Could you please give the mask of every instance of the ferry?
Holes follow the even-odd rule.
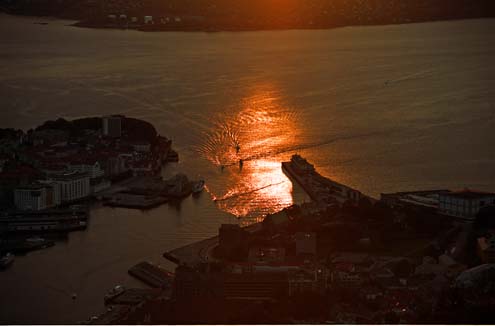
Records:
[[[13,263],[15,257],[13,254],[9,253],[6,254],[0,258],[0,269],[2,269],[6,268]]]

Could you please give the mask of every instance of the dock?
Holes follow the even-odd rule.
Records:
[[[108,200],[104,202],[104,205],[114,207],[118,207],[136,209],[149,209],[157,207],[167,202],[169,200],[165,197],[159,196],[136,195],[134,194],[120,193],[113,196]]]
[[[318,201],[318,197],[314,191],[314,189],[310,186],[308,182],[302,178],[299,174],[295,172],[292,168],[291,162],[282,162],[282,169],[283,171],[288,177],[294,181],[296,181],[299,186],[304,190],[313,201]]]
[[[141,262],[134,266],[129,269],[128,273],[132,276],[138,279],[148,285],[154,288],[171,288],[174,276],[174,274],[162,268],[152,264],[148,262]]]
[[[283,172],[300,185],[314,202],[321,203],[337,202],[341,204],[347,201],[357,203],[361,198],[366,198],[374,202],[374,199],[363,194],[359,191],[350,187],[337,182],[327,177],[323,176],[316,171],[313,165],[307,162],[307,160],[296,154],[292,156],[291,161],[281,163]]]

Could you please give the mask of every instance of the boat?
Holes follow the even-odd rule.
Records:
[[[31,243],[44,243],[46,240],[45,239],[38,236],[34,236],[34,237],[27,238],[26,241],[26,242]]]
[[[125,292],[125,287],[121,285],[117,285],[112,289],[104,296],[104,300],[105,304],[110,300],[111,300],[119,296]]]
[[[205,181],[203,180],[199,180],[199,181],[193,184],[192,188],[192,192],[196,194],[202,192],[204,188],[205,184]]]
[[[6,254],[0,258],[0,268],[2,269],[6,268],[11,264],[13,263],[15,256],[13,255],[14,254],[8,253]]]

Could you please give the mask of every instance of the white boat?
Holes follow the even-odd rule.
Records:
[[[28,238],[27,237],[26,242],[35,243],[41,243],[45,242],[45,239],[37,236],[35,236],[33,237]]]
[[[192,186],[192,192],[195,193],[199,193],[203,191],[205,185],[205,181],[203,180],[201,180],[197,182]]]
[[[105,304],[109,301],[115,298],[125,292],[125,287],[121,285],[117,285],[112,289],[104,296],[104,300]]]
[[[5,268],[9,266],[9,265],[13,263],[15,257],[13,254],[9,253],[6,254],[0,258],[0,268]]]

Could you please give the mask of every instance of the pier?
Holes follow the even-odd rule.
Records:
[[[316,171],[313,165],[299,155],[296,154],[292,156],[291,161],[281,163],[283,172],[299,184],[305,191],[309,195],[312,200],[318,203],[327,203],[334,201],[341,203],[348,201],[356,203],[362,198],[374,199],[364,195],[359,191],[350,187],[337,182],[321,175]]]

